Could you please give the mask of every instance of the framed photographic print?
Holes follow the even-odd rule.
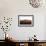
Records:
[[[21,27],[30,27],[34,26],[34,16],[32,15],[18,15],[18,26]]]

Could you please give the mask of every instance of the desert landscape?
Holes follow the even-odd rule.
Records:
[[[32,24],[32,21],[30,20],[20,20],[20,24]]]

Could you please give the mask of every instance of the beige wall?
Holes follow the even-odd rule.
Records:
[[[16,37],[18,41],[19,40],[26,40],[30,37],[31,37],[35,34],[36,34],[38,39],[40,40],[44,40],[46,38],[44,38],[45,24],[45,18],[46,12],[46,8],[43,7],[46,7],[46,6],[38,8],[35,8],[31,7],[28,0],[0,0],[0,17],[4,18],[2,17],[6,16],[7,17],[12,17],[13,19],[12,25],[10,31],[8,31],[9,33],[13,35],[13,37]],[[34,15],[34,27],[18,27],[18,15]],[[1,35],[0,40],[2,37]],[[0,32],[2,32],[1,30]],[[2,33],[1,34],[2,36]]]

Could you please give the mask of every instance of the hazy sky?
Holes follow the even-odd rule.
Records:
[[[32,16],[20,16],[19,19],[24,20],[25,19],[32,20]]]

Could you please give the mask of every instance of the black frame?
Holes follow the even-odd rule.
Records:
[[[34,16],[32,15],[22,15],[18,15],[18,26],[21,27],[33,27],[34,25]],[[28,16],[32,17],[32,24],[30,25],[22,25],[20,24],[20,20],[19,20],[21,16],[23,17],[24,16],[24,17]]]

